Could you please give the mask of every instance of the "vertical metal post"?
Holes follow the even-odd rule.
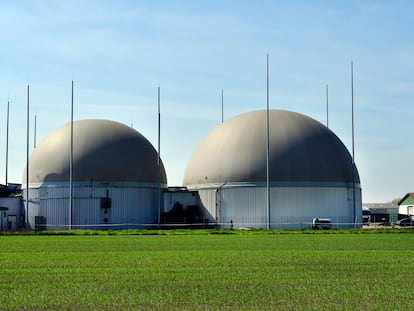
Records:
[[[69,206],[68,229],[71,230],[72,228],[72,221],[73,199],[73,140],[74,142],[73,133],[73,111],[74,89],[74,82],[72,79],[71,88],[71,115],[70,136],[70,162],[69,183]]]
[[[329,127],[329,104],[328,89],[328,84],[326,84],[326,125],[328,129]]]
[[[267,207],[267,219],[268,217],[267,225],[267,229],[270,229],[270,221],[271,223],[270,214],[270,184],[269,186],[270,180],[269,168],[270,148],[270,143],[269,122],[269,54],[267,54],[267,99],[266,120],[266,129],[267,135],[266,140],[267,138],[266,146],[267,144],[266,153],[266,185]]]
[[[353,205],[354,223],[354,227],[356,227],[357,218],[356,207],[356,201],[355,203],[356,198],[355,179],[355,157],[354,136],[354,93],[353,72],[353,61],[351,61],[351,92],[352,112],[352,163],[353,193]]]
[[[29,85],[27,85],[27,118],[26,123],[27,121],[26,130],[26,226],[30,226],[29,221]]]
[[[157,168],[158,188],[158,197],[157,204],[158,202],[157,211],[157,219],[159,225],[161,222],[161,187],[160,183],[161,183],[160,177],[161,179],[160,172],[160,123],[160,87],[158,87],[158,143],[157,162]]]
[[[9,136],[9,101],[8,99],[7,106],[7,118],[6,135],[6,163],[5,180],[5,184],[7,187],[8,183],[8,154]]]

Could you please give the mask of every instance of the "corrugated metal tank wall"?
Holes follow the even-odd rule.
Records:
[[[202,210],[202,218],[206,219],[210,222],[219,222],[219,219],[217,219],[217,189],[202,189],[198,191],[200,203],[199,204]]]
[[[266,228],[267,218],[267,205],[266,188],[260,187],[244,187],[242,188],[223,188],[220,190],[221,198],[218,210],[220,211],[220,224],[225,227],[232,221],[234,228],[243,227]]]
[[[115,229],[138,228],[150,228],[153,224],[157,223],[157,217],[158,189],[149,185],[133,186],[124,185],[122,186],[109,184],[104,186],[73,186],[72,219],[72,228],[83,228],[104,229],[111,228]],[[33,188],[29,190],[29,223],[31,228],[35,228],[36,216],[42,216],[46,218],[47,229],[69,229],[69,188],[66,186],[50,186],[48,187]],[[101,208],[101,200],[108,197],[111,201],[110,208]],[[24,207],[26,204],[24,197]]]
[[[354,218],[353,201],[353,189],[341,187],[271,187],[270,192],[270,227],[280,229],[296,229],[310,227],[313,218],[317,217],[324,218],[331,218],[334,228],[347,228],[355,226],[355,220],[359,225],[362,221],[362,215],[361,188],[356,188],[356,219]],[[217,223],[223,227],[229,227],[231,221],[235,228],[240,227],[266,228],[268,221],[266,187],[229,187],[199,190],[201,205],[213,221],[217,215]]]

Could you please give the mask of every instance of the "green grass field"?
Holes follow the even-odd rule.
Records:
[[[0,236],[0,310],[222,310],[414,310],[414,234],[408,231],[398,234],[377,232],[368,234],[257,234],[253,233],[229,234],[211,234],[194,231],[195,234],[139,235],[10,235]]]

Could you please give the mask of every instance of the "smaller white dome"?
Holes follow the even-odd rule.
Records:
[[[152,183],[158,181],[157,152],[149,141],[142,135],[131,127],[113,121],[92,119],[73,122],[73,181],[100,181],[133,182],[147,182]],[[67,123],[53,131],[41,141],[31,155],[29,161],[29,182],[33,183],[54,182],[69,182],[70,158],[71,123]],[[160,175],[162,184],[167,184],[165,169],[161,161]],[[24,170],[23,183],[26,183],[26,169]]]

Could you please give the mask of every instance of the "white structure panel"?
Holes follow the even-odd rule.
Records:
[[[356,213],[354,217],[353,198],[353,189],[342,187],[270,187],[270,228],[295,229],[309,227],[314,217],[331,218],[334,228],[354,227],[356,222],[359,226],[362,220],[362,211],[361,192],[360,188],[355,188],[355,207]],[[227,185],[222,187],[199,190],[200,204],[208,214],[210,222],[217,218],[217,223],[222,227],[229,227],[232,221],[234,228],[244,227],[267,228],[268,218],[266,187],[236,187]]]
[[[101,186],[87,186],[83,183],[78,184],[74,182],[73,189],[72,213],[70,218],[69,203],[69,188],[67,185],[41,186],[29,189],[29,227],[35,228],[35,216],[42,216],[46,218],[47,229],[69,229],[71,220],[71,225],[73,229],[82,228],[92,228],[96,229],[115,228],[150,228],[153,224],[157,223],[157,202],[158,190],[156,186],[124,183],[120,185],[116,183],[111,184],[107,183]],[[109,208],[101,208],[101,199],[109,197],[111,204]],[[23,203],[26,211],[25,191],[23,191]]]
[[[210,222],[219,222],[217,207],[218,209],[217,200],[218,202],[217,193],[217,189],[202,189],[198,191],[200,201],[199,203],[203,213],[202,217]]]

